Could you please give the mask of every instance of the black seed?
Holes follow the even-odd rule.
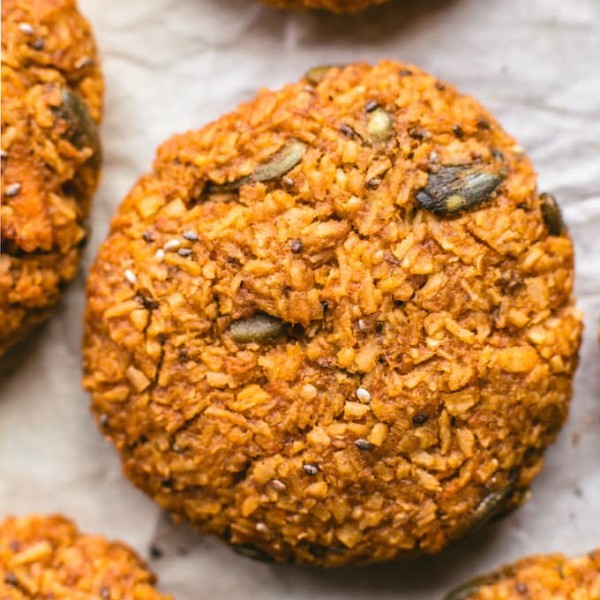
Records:
[[[303,245],[301,240],[297,239],[295,239],[290,242],[290,249],[292,253],[297,254],[301,253],[303,249]]]
[[[180,362],[187,362],[189,359],[189,352],[187,348],[180,348],[178,352],[178,358]]]
[[[277,337],[283,333],[284,329],[284,322],[279,319],[263,313],[257,313],[251,317],[237,320],[232,322],[229,329],[234,340],[238,343],[265,342]]]
[[[324,311],[328,310],[330,307],[330,305],[328,301],[326,300],[321,300],[321,305]]]
[[[453,134],[454,133],[457,138],[462,139],[464,136],[464,132],[463,128],[459,125],[456,125],[452,127]]]
[[[174,484],[174,483],[173,479],[169,478],[168,478],[161,480],[161,486],[164,488],[168,489],[172,489]]]
[[[370,100],[366,103],[365,108],[366,112],[371,112],[375,110],[379,106],[377,102],[374,100]]]
[[[142,238],[145,242],[150,243],[154,241],[154,238],[150,232],[147,231],[142,234]]]
[[[252,545],[248,544],[242,545],[232,545],[232,549],[238,554],[256,560],[264,562],[273,562],[273,558],[262,550]]]
[[[489,130],[491,127],[490,122],[485,119],[480,119],[477,124],[477,127],[480,129],[485,130]]]
[[[375,324],[375,332],[379,334],[381,334],[384,330],[385,325],[384,322],[380,321],[377,321]]]
[[[411,420],[414,426],[420,426],[424,424],[428,421],[429,417],[428,413],[426,412],[419,412],[414,415]]]
[[[141,304],[144,308],[148,310],[152,310],[158,308],[159,304],[157,300],[144,296],[141,294],[137,294],[134,298],[137,302]]]
[[[348,137],[353,137],[357,135],[357,132],[350,126],[346,124],[342,124],[340,127],[340,132]]]
[[[166,342],[166,335],[163,333],[158,333],[156,337],[157,341],[162,345]]]
[[[152,544],[149,549],[150,557],[155,560],[159,559],[163,556],[163,552],[156,544]]]
[[[189,241],[195,241],[199,240],[199,236],[198,235],[195,231],[191,230],[188,230],[183,233],[184,240],[185,239]]]
[[[312,476],[316,475],[319,471],[319,469],[316,465],[312,464],[303,464],[303,469],[305,473]]]
[[[441,166],[437,172],[429,174],[427,185],[416,193],[416,198],[422,207],[435,214],[443,216],[476,208],[491,198],[492,195],[505,178],[504,173],[492,173],[470,165],[464,166]]]
[[[422,140],[431,138],[431,134],[426,130],[422,128],[418,127],[408,129],[408,135],[412,138],[418,140]]]
[[[540,196],[542,217],[548,231],[551,236],[560,236],[565,232],[566,228],[561,212],[560,208],[554,196],[548,193],[542,193]]]
[[[382,181],[380,178],[376,177],[369,180],[366,184],[367,188],[372,190],[376,189],[381,185]]]
[[[42,50],[44,47],[44,39],[40,37],[38,37],[33,40],[31,44],[31,47],[36,50]]]
[[[192,255],[194,251],[188,248],[179,248],[177,252],[179,256],[186,257],[188,257]]]
[[[364,451],[369,451],[373,449],[374,445],[367,440],[365,439],[360,438],[360,439],[355,440],[354,444],[359,450]]]

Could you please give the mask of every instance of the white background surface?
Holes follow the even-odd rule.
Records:
[[[199,127],[252,96],[260,86],[275,87],[294,80],[312,65],[389,58],[412,62],[480,99],[529,152],[540,175],[540,187],[558,196],[577,248],[579,306],[586,312],[587,326],[569,424],[547,454],[547,467],[534,484],[532,500],[515,514],[436,557],[364,568],[324,571],[288,565],[267,565],[239,557],[218,542],[172,526],[153,504],[124,480],[114,449],[102,440],[88,412],[88,399],[79,387],[83,275],[72,285],[55,318],[4,360],[0,385],[0,514],[60,511],[75,517],[84,530],[124,539],[146,556],[153,540],[163,551],[163,557],[149,562],[160,575],[162,587],[180,600],[307,599],[437,600],[455,583],[527,553],[558,551],[582,553],[600,545],[600,349],[595,336],[600,308],[600,0],[400,0],[350,19],[315,13],[288,13],[262,7],[253,0],[80,0],[82,10],[92,21],[103,58],[107,88],[103,133],[105,156],[103,180],[93,208],[93,235],[85,260],[86,269],[107,230],[110,216],[138,176],[149,167],[156,146],[172,133]]]

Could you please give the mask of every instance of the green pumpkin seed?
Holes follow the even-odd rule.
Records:
[[[291,140],[272,156],[267,162],[262,164],[257,167],[251,176],[252,181],[264,182],[279,178],[285,175],[301,161],[307,149],[307,145],[299,140]]]
[[[548,231],[551,236],[560,236],[564,234],[566,227],[560,208],[554,196],[548,193],[542,193],[540,196],[542,217]]]
[[[331,69],[336,67],[336,65],[323,65],[314,67],[307,71],[304,77],[311,85],[315,87],[319,85],[325,78],[327,74]]]
[[[240,343],[250,343],[254,342],[259,343],[268,341],[281,335],[284,331],[284,322],[279,319],[263,313],[257,313],[251,317],[237,320],[231,323],[229,330],[235,342]]]
[[[86,103],[78,93],[68,88],[64,88],[62,92],[61,105],[54,109],[55,114],[66,122],[67,130],[66,137],[79,151],[89,147],[93,153],[93,161],[99,161],[101,152],[100,141],[97,125],[91,116],[88,107]]]
[[[492,573],[492,574],[480,576],[473,579],[468,582],[457,587],[445,596],[444,600],[468,600],[476,596],[480,589],[482,587],[486,585],[492,585],[502,578],[502,573]]]
[[[394,125],[392,115],[384,109],[379,107],[369,113],[367,124],[367,132],[370,139],[373,143],[379,143],[387,141],[394,135]]]
[[[274,559],[264,551],[254,546],[249,544],[239,545],[236,544],[231,546],[234,551],[238,554],[246,557],[251,559],[263,562],[274,562]]]
[[[504,179],[505,175],[501,173],[492,173],[470,165],[465,166],[444,166],[438,171],[429,175],[427,185],[416,193],[416,198],[422,207],[435,214],[443,216],[462,211],[471,210],[478,207],[489,199]]]
[[[206,194],[231,193],[237,191],[241,186],[251,182],[266,182],[283,177],[301,161],[307,149],[307,145],[299,140],[293,139],[287,143],[279,150],[266,162],[257,166],[251,175],[242,177],[234,181],[221,184],[216,184],[210,181],[206,185],[202,193]]]

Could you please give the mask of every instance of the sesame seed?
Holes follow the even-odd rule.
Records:
[[[363,387],[359,387],[356,391],[356,395],[358,399],[364,402],[369,402],[371,399],[371,394],[364,388]]]
[[[309,475],[313,476],[317,474],[319,470],[317,466],[313,464],[304,464],[303,467],[304,472]]]
[[[186,240],[191,241],[197,241],[199,238],[198,234],[194,231],[192,230],[188,230],[183,233],[183,236]]]
[[[155,258],[159,260],[163,260],[165,257],[165,251],[161,248],[162,249],[158,249],[155,254]]]
[[[167,251],[175,250],[180,247],[181,243],[180,240],[174,239],[172,239],[165,243],[163,247],[164,250]]]
[[[7,153],[4,149],[0,150],[0,157],[3,158],[3,159],[8,157],[8,151]]]
[[[183,257],[188,257],[192,255],[193,253],[193,251],[191,249],[187,248],[181,248],[177,251],[178,255],[179,255]]]
[[[9,184],[5,189],[5,196],[9,197],[13,197],[18,195],[22,189],[22,185],[20,183],[14,182],[16,183]]]
[[[261,522],[257,522],[255,526],[255,530],[260,533],[268,533],[269,531],[268,527],[265,523]]]
[[[91,66],[94,62],[92,58],[88,56],[83,56],[81,57],[75,61],[74,66],[76,69],[80,69],[89,66]]]
[[[26,22],[23,22],[18,25],[18,29],[23,33],[30,35],[34,33],[35,30],[31,24]]]
[[[147,231],[142,233],[142,238],[145,242],[150,243],[155,240],[152,235],[149,231]]]
[[[274,479],[270,481],[270,485],[274,490],[282,492],[286,490],[287,488],[286,484],[282,481],[278,479]]]
[[[365,332],[367,330],[367,326],[366,322],[362,319],[359,319],[357,323],[358,328],[361,332]],[[357,394],[358,396],[358,391]]]
[[[365,108],[366,112],[371,112],[375,110],[379,106],[377,102],[374,100],[370,100],[366,103]]]
[[[302,241],[298,239],[295,239],[290,242],[290,249],[292,253],[297,254],[302,252],[303,246]]]
[[[369,451],[371,450],[375,447],[372,443],[365,439],[360,438],[355,441],[355,445],[359,450],[364,451]]]
[[[366,182],[366,185],[368,189],[376,189],[381,185],[382,181],[379,177],[375,177]]]
[[[132,284],[135,284],[137,280],[137,276],[136,275],[132,270],[128,269],[126,269],[124,273],[125,278]]]

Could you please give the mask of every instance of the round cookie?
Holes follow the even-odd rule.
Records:
[[[302,8],[309,9],[321,9],[330,11],[336,13],[353,13],[361,11],[371,6],[385,3],[390,0],[262,0],[268,4],[279,8],[292,9],[298,9]]]
[[[90,198],[97,184],[100,159],[100,150],[97,127],[101,114],[102,81],[95,46],[88,23],[82,18],[72,0],[5,0],[2,4],[2,182],[0,284],[0,354],[24,337],[32,328],[47,317],[57,302],[66,283],[75,276],[81,247],[85,239],[84,220],[88,212]]]
[[[568,600],[576,598],[580,600],[597,600],[600,596],[600,549],[580,557],[570,559],[560,554],[524,558],[512,565],[504,567],[489,575],[481,576],[461,586],[446,596],[444,600],[524,600],[546,600],[550,597],[554,600]]]
[[[134,552],[122,543],[108,541],[102,537],[81,534],[71,521],[61,516],[27,516],[9,518],[0,524],[0,597],[7,600],[23,600],[27,598],[51,598],[55,600],[71,600],[78,598],[105,600],[172,600],[170,596],[161,594],[154,588],[155,578]]]
[[[202,129],[175,136],[160,147],[153,169],[138,181],[113,220],[110,235],[100,249],[89,278],[84,349],[85,387],[92,393],[93,409],[104,434],[119,448],[127,476],[169,512],[192,522],[200,531],[221,535],[245,554],[330,566],[381,561],[404,555],[437,552],[453,540],[524,501],[531,481],[541,468],[543,449],[553,441],[567,414],[581,331],[580,315],[572,304],[573,248],[552,197],[536,192],[536,176],[523,151],[477,102],[414,67],[388,62],[313,69],[305,78],[276,92],[261,90],[257,98]]]

